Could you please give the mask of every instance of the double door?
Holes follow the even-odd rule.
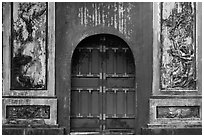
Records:
[[[70,128],[71,132],[76,132],[106,134],[110,134],[119,133],[130,134],[134,133],[136,124],[135,120],[136,116],[135,109],[136,111],[135,76],[135,69],[133,56],[129,48],[124,41],[120,40],[122,39],[113,38],[102,35],[96,37],[88,38],[80,43],[75,50],[72,59],[72,67],[71,90],[71,101]]]

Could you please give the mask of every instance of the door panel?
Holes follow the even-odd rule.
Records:
[[[134,78],[125,78],[111,77],[112,78],[107,78],[106,80],[107,84],[107,88],[134,88],[135,83],[134,82]]]
[[[88,77],[90,78],[84,77],[73,77],[72,80],[72,84],[73,82],[72,87],[75,88],[95,88],[99,87],[100,83],[99,82],[99,78],[90,77],[92,78]]]
[[[125,105],[124,100],[123,96],[124,98],[123,93],[124,92],[119,91],[117,92],[116,93],[116,100],[117,108],[116,106],[117,110],[116,114],[118,114],[116,115],[123,117],[121,116],[125,114],[125,110],[124,103]]]
[[[92,105],[91,108],[91,114],[94,116],[99,116],[100,115],[99,110],[99,108],[100,104],[99,106],[100,102],[100,96],[98,91],[92,91],[91,94],[91,99],[90,100]]]
[[[71,116],[76,116],[80,113],[79,108],[79,92],[76,90],[72,90],[71,95],[72,96],[71,100],[72,104],[71,109]]]
[[[74,131],[84,131],[88,132],[93,131],[99,131],[100,125],[99,119],[95,118],[73,118],[71,119],[72,129]]]
[[[134,119],[130,119],[120,118],[109,119],[108,117],[106,124],[107,129],[116,129],[114,130],[119,129],[127,129],[125,130],[130,129],[134,129],[134,125],[135,125]]]
[[[135,127],[135,71],[134,60],[131,52],[127,45],[123,42],[116,40],[115,41],[103,36],[96,39],[91,40],[82,44],[78,45],[73,55],[72,64],[72,75],[71,84],[72,88],[71,95],[71,131],[75,132],[84,131],[88,132],[91,131],[99,131],[102,133],[116,131],[122,132],[127,130],[133,132]]]
[[[126,97],[127,95],[127,115],[131,115],[130,116],[134,115],[134,112],[135,108],[134,110],[135,104],[135,95],[134,91],[130,91],[129,93],[128,91]]]
[[[89,92],[85,90],[82,90],[81,95],[80,93],[81,97],[81,112],[82,116],[88,116],[89,112],[89,102],[88,95],[89,97]]]
[[[122,49],[118,49],[115,54],[116,58],[116,73],[119,74],[124,74],[125,73],[124,66],[124,60],[125,56],[124,55],[124,51]]]
[[[99,74],[100,69],[99,71],[99,67],[96,66],[100,66],[100,53],[98,49],[93,49],[91,53],[91,62],[92,70],[92,74]]]
[[[105,93],[106,99],[105,97],[106,101],[105,99],[106,105],[106,110],[103,112],[105,112],[107,116],[113,116],[114,114],[114,107],[115,109],[114,104],[115,106],[114,101],[114,92],[112,91],[107,92]]]
[[[107,50],[106,53],[106,70],[107,74],[114,74],[114,65],[115,67],[114,63],[114,59],[115,55],[114,57],[114,51],[112,50]]]

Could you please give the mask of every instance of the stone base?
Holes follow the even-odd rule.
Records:
[[[202,128],[142,128],[142,135],[202,135]]]
[[[44,127],[40,128],[40,127],[35,128],[31,128],[25,127],[27,128],[19,127],[20,128],[16,127],[3,127],[2,130],[2,135],[63,135],[64,133],[64,128],[53,127],[45,128]]]

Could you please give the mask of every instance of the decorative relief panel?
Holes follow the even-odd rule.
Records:
[[[51,98],[26,98],[3,98],[2,101],[2,124],[5,125],[10,125],[25,126],[34,125],[32,126],[43,125],[57,125],[57,99]]]
[[[150,99],[150,123],[147,125],[150,127],[157,127],[180,128],[193,127],[191,126],[197,127],[201,127],[202,123],[202,114],[201,116],[202,108],[202,99],[200,98],[165,98],[163,99]]]
[[[189,2],[162,2],[161,5],[161,41],[162,45],[161,50],[161,89],[166,90],[195,90],[196,88],[196,62],[195,27],[195,3]]]
[[[200,117],[199,108],[200,110],[199,106],[157,106],[157,118],[200,118]]]
[[[13,106],[8,106],[10,105],[6,106],[6,118],[11,119],[49,119],[50,117],[50,106],[42,105],[29,105]]]
[[[11,89],[46,89],[46,74],[47,68],[46,64],[47,60],[46,53],[46,48],[47,26],[47,4],[39,2],[40,3],[34,2],[36,3],[30,2],[23,2],[19,3],[14,1],[12,11],[12,41],[11,64]]]

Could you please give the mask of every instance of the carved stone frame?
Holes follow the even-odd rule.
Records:
[[[178,127],[182,128],[187,127],[191,127],[192,125],[195,127],[200,127],[202,124],[202,105],[201,100],[203,99],[193,98],[188,99],[190,98],[183,99],[179,98],[170,98],[168,99],[150,99],[150,124],[148,124],[148,127],[161,127],[165,128],[172,127]],[[155,109],[159,106],[165,106],[167,107],[178,106],[179,103],[179,106],[198,107],[199,107],[199,118],[157,118],[157,109]]]
[[[29,124],[34,120],[43,120],[44,124],[47,125],[57,125],[57,99],[53,98],[49,99],[43,98],[3,98],[2,101],[2,124],[4,125],[8,125],[8,126],[12,125],[12,124],[8,124],[10,120],[17,122],[17,121],[22,123],[22,121],[27,121],[27,123],[30,122]],[[11,106],[9,105],[16,106],[16,107],[19,106],[31,105],[29,106],[36,105],[46,105],[50,107],[50,115],[48,119],[39,118],[27,119],[18,119],[20,118],[11,119],[7,118],[7,106]],[[17,124],[13,124],[13,127],[14,126],[20,126]]]
[[[161,53],[160,48],[161,41],[160,40],[160,3],[158,2],[154,2],[153,5],[153,71],[152,94],[154,96],[164,96],[169,95],[173,96],[182,95],[201,95],[202,89],[202,65],[202,4],[197,2],[196,3],[196,41],[195,41],[197,49],[196,47],[196,50],[197,56],[196,60],[197,74],[197,89],[195,90],[161,90],[160,87],[160,62],[161,56],[160,58]]]
[[[47,42],[48,49],[47,51],[48,55],[47,66],[47,89],[45,90],[12,90],[10,89],[11,83],[11,67],[11,51],[10,53],[11,45],[11,15],[12,17],[11,8],[12,4],[10,3],[3,3],[5,4],[3,10],[3,12],[7,13],[3,18],[3,67],[3,97],[14,96],[42,96],[51,97],[55,96],[55,3],[53,2],[49,2],[48,5],[48,23]]]

